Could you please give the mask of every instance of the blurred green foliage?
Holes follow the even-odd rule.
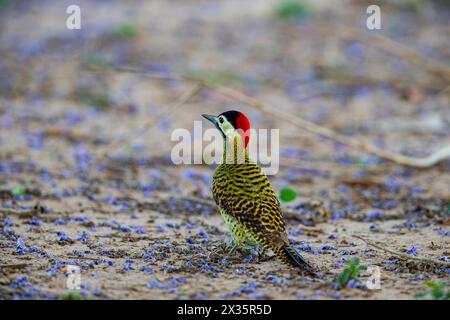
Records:
[[[84,84],[79,86],[74,90],[73,95],[73,99],[82,103],[99,111],[102,111],[112,106],[113,102],[110,94],[108,90],[107,86],[102,83],[98,82],[89,84]]]
[[[341,287],[346,287],[350,280],[353,280],[360,283],[359,274],[367,269],[367,265],[361,265],[359,260],[358,258],[354,258],[346,263],[347,267],[339,274],[338,278],[338,282]]]
[[[0,7],[5,6],[6,6],[13,3],[13,0],[0,0]]]
[[[75,290],[71,290],[64,293],[59,296],[59,300],[86,300],[86,298],[79,293],[79,292]]]
[[[131,38],[135,37],[138,33],[138,28],[136,25],[129,23],[122,23],[115,28],[113,34],[121,38]]]
[[[311,8],[304,1],[300,0],[281,0],[276,6],[274,12],[276,17],[281,20],[288,20],[303,19],[308,18],[311,14]]]
[[[12,194],[15,195],[25,195],[25,193],[26,193],[24,189],[20,187],[14,187],[11,191]]]
[[[104,56],[98,53],[90,53],[84,60],[84,65],[89,69],[105,69],[109,66],[107,61]]]
[[[391,0],[387,1],[385,0],[381,2],[383,3],[384,2],[390,6],[394,6],[398,9],[405,10],[411,10],[417,12],[421,10],[424,5],[425,1],[421,0]]]
[[[101,110],[106,108],[110,106],[111,104],[111,100],[108,94],[94,94],[89,97],[88,98],[88,104],[96,109]]]
[[[443,282],[439,282],[427,281],[429,282],[425,282],[425,284],[429,289],[428,291],[424,291],[420,292],[415,295],[416,298],[424,298],[430,295],[432,299],[437,300],[450,300],[450,292],[449,283]]]

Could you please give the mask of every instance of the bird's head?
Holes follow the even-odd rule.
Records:
[[[250,136],[250,122],[246,116],[241,112],[232,110],[224,112],[217,116],[210,115],[204,114],[202,116],[213,123],[216,127],[223,135],[224,139],[228,140],[232,140],[236,137],[239,137],[242,141],[245,149],[248,144]]]

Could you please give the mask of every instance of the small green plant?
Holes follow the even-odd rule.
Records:
[[[111,105],[111,100],[108,94],[95,94],[91,96],[90,96],[88,100],[88,104],[98,110],[102,110],[106,108]]]
[[[318,67],[317,73],[323,78],[344,79],[348,78],[352,76],[352,73],[349,67],[343,64],[332,64],[334,65],[330,65]]]
[[[9,5],[13,3],[13,0],[0,0],[0,7]]]
[[[125,23],[121,24],[115,28],[113,33],[117,36],[123,38],[132,38],[136,36],[138,32],[138,29],[136,25],[129,23]]]
[[[309,17],[311,12],[310,8],[304,1],[300,0],[281,0],[275,8],[275,15],[278,19],[283,20],[288,20],[303,19]]]
[[[108,63],[104,56],[100,54],[96,53],[90,53],[84,60],[84,64],[87,68],[92,69],[105,69],[108,67]]]
[[[75,290],[70,290],[64,293],[59,296],[59,300],[85,300],[86,298],[77,291]]]
[[[359,283],[360,281],[359,277],[360,273],[366,270],[368,266],[364,265],[361,265],[359,260],[358,258],[354,258],[346,263],[347,267],[340,273],[338,277],[338,281],[339,285],[343,288],[346,287],[350,280],[352,280]]]
[[[11,191],[12,194],[15,195],[25,195],[26,193],[26,192],[23,188],[19,187],[14,187]]]
[[[424,298],[430,295],[432,299],[437,300],[450,300],[450,292],[449,283],[444,282],[440,282],[428,281],[429,282],[425,282],[425,284],[429,289],[428,291],[424,291],[420,292],[415,295],[416,298]]]
[[[289,188],[284,188],[280,190],[280,194],[279,195],[280,199],[284,202],[290,202],[296,199],[297,195],[297,194],[293,189]]]

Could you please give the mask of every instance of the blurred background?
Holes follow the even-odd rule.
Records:
[[[120,248],[123,255],[116,253],[117,268],[125,275],[96,270],[112,281],[107,285],[93,277],[93,288],[101,287],[107,297],[123,298],[141,294],[125,289],[127,285],[146,287],[139,278],[121,269],[127,258],[138,256],[161,235],[168,235],[181,246],[188,246],[190,257],[202,251],[184,242],[195,228],[203,227],[198,239],[208,233],[215,242],[227,237],[219,216],[209,207],[166,199],[178,194],[210,199],[211,166],[173,166],[170,157],[172,131],[177,128],[192,130],[194,120],[202,120],[201,113],[217,114],[232,108],[248,114],[254,128],[280,128],[280,173],[271,178],[276,191],[289,186],[300,197],[290,207],[308,214],[302,203],[319,198],[327,213],[320,221],[301,218],[302,223],[311,225],[329,220],[336,221],[322,225],[326,235],[307,234],[315,250],[341,222],[348,232],[359,231],[380,237],[403,233],[399,247],[432,240],[438,243],[448,231],[434,228],[448,227],[450,168],[448,160],[426,170],[408,168],[307,132],[239,101],[218,93],[216,89],[230,87],[287,114],[307,120],[351,138],[402,154],[419,157],[427,155],[450,142],[450,3],[446,1],[393,0],[387,1],[261,0],[81,1],[26,1],[0,0],[0,200],[4,210],[39,210],[40,225],[46,232],[29,233],[29,220],[12,218],[16,234],[34,236],[36,246],[49,254],[64,257],[88,244],[93,251]],[[48,274],[57,264],[43,261],[39,270],[27,273],[50,292],[61,293],[64,287],[51,281],[59,274]],[[222,297],[220,291],[209,291],[210,276],[198,277],[196,285],[184,293],[190,297]],[[67,6],[77,4],[81,10],[81,30],[71,30],[66,27]],[[368,30],[366,9],[374,3],[381,8],[381,30]],[[60,246],[55,231],[62,231],[74,239],[82,229],[92,234],[90,240],[76,240],[74,245]],[[404,282],[393,283],[391,291],[372,293],[384,297],[412,297]],[[268,289],[266,298],[298,298],[298,287],[287,285],[283,291]],[[132,244],[107,235],[124,232],[149,233],[148,238]],[[2,248],[4,262],[16,263],[15,238]],[[173,266],[188,257],[177,252],[153,263],[155,270],[173,259]],[[310,257],[314,263],[333,265],[338,257],[320,254]],[[225,283],[226,288],[239,287],[246,276],[231,274],[237,282]],[[273,260],[257,272],[271,272],[279,268]],[[204,81],[209,86],[198,89],[192,79]],[[178,298],[180,293],[165,292],[163,297]],[[298,233],[289,236],[306,238],[298,225]],[[153,297],[161,297],[161,292],[145,292]],[[124,225],[137,225],[140,229],[125,229]],[[365,246],[351,248],[364,254]],[[300,222],[294,219],[288,223],[293,228]],[[61,216],[68,224],[55,224]],[[368,225],[358,225],[354,221],[366,221]],[[395,226],[389,216],[399,220]],[[212,265],[234,273],[221,265]]]
[[[86,118],[86,122],[77,120],[77,131],[98,139],[112,140],[131,134],[127,144],[149,148],[153,152],[170,150],[172,144],[160,145],[159,134],[167,141],[172,128],[189,126],[203,112],[219,112],[236,103],[216,97],[195,97],[184,106],[164,116],[159,114],[190,86],[182,81],[161,81],[114,70],[114,66],[131,66],[155,76],[189,76],[206,80],[215,85],[231,86],[240,89],[277,108],[350,135],[357,130],[361,139],[366,135],[391,149],[414,154],[428,154],[437,143],[449,137],[448,75],[431,68],[424,61],[448,64],[450,54],[449,41],[449,7],[446,1],[424,1],[408,0],[376,1],[381,9],[381,30],[368,30],[366,26],[368,1],[342,1],[337,4],[332,1],[280,0],[258,1],[135,1],[131,3],[118,1],[78,1],[81,11],[81,30],[68,30],[66,25],[68,1],[45,1],[39,2],[2,0],[0,4],[1,43],[0,86],[2,128],[17,126],[17,113],[27,110],[27,117],[40,112],[61,114],[71,118]],[[28,139],[47,141],[45,130],[69,126],[56,120],[44,126],[29,118]],[[414,51],[424,59],[410,59],[400,50],[381,44],[377,36],[387,37]],[[266,127],[279,126],[274,119],[237,105],[247,112],[257,126]],[[157,118],[155,132],[135,137],[133,131],[153,117]],[[298,128],[287,127],[285,131],[286,144],[298,143]],[[16,135],[9,133],[6,147],[4,131],[2,150],[9,145],[14,149]],[[397,133],[391,131],[411,130]]]

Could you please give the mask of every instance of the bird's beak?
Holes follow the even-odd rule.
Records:
[[[206,119],[210,121],[216,126],[217,126],[217,117],[212,115],[204,114],[201,115]]]
[[[217,116],[210,115],[206,114],[202,114],[202,116],[208,120],[213,123],[216,128],[217,129],[219,130],[224,138],[226,137],[224,132],[222,130],[219,125],[218,118]]]

